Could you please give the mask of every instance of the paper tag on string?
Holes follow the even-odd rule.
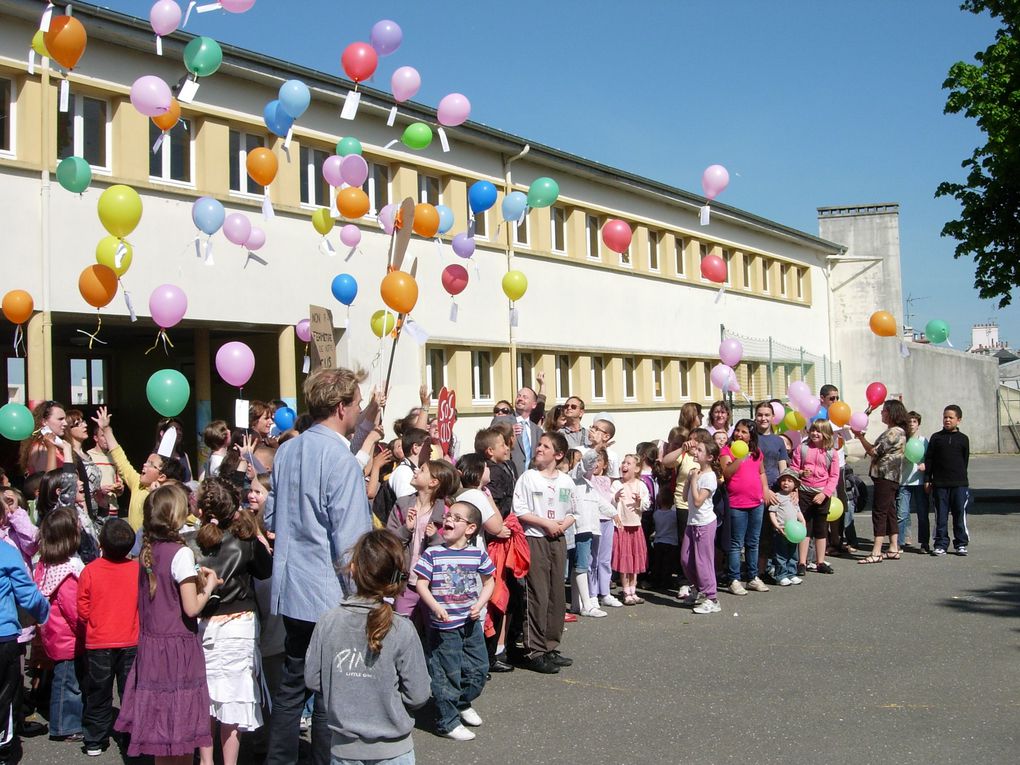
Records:
[[[478,261],[473,258],[472,257],[471,261],[473,265],[474,274],[476,279],[481,279],[480,269]]]
[[[196,257],[200,259],[203,258],[203,252],[200,235],[197,235],[194,240],[194,244]]]
[[[720,288],[715,298],[714,303],[719,303],[726,289],[725,283]]]
[[[199,6],[195,9],[197,13],[201,14],[222,9],[222,6],[220,2],[214,2]]]
[[[129,313],[130,321],[135,322],[137,321],[137,317],[131,298],[130,293],[121,285],[126,306]]]
[[[247,429],[249,425],[249,401],[241,398],[235,400],[235,410],[234,414],[235,424],[237,428]]]
[[[390,110],[388,116],[386,123],[388,127],[392,127],[394,125],[397,114],[397,106],[394,105]]]
[[[273,219],[275,215],[272,205],[268,186],[266,188],[262,204],[262,211],[264,219],[267,220]]]
[[[450,145],[445,131],[443,127],[440,127],[436,130],[439,137],[442,149],[444,153],[450,151]]]
[[[196,0],[190,0],[187,7],[183,20],[180,26],[181,30],[186,25],[189,19],[192,12],[195,8],[197,4]]]
[[[517,307],[511,307],[509,315],[510,326],[516,328],[519,324],[519,313]]]
[[[213,255],[213,242],[210,236],[206,241],[205,246],[205,266],[214,266]]]
[[[467,233],[468,238],[474,238],[476,231],[476,219],[474,215],[471,215],[469,218]]]
[[[710,206],[706,204],[699,209],[700,225],[705,226],[710,224]]]
[[[910,351],[906,344],[907,343],[901,343],[900,354],[902,358],[908,358],[910,355]]]
[[[62,113],[67,113],[69,106],[69,81],[65,78],[61,80],[59,88],[59,111]]]
[[[332,257],[336,255],[335,250],[328,238],[323,237],[319,245],[319,251],[323,254]]]
[[[54,6],[52,3],[48,3],[46,8],[43,13],[40,20],[39,30],[45,33],[49,31],[51,23]]]
[[[518,227],[523,223],[526,218],[530,208],[526,206],[524,210],[519,217],[516,222],[516,224]]]
[[[429,338],[428,332],[419,324],[410,318],[407,318],[404,325],[404,329],[408,334],[419,346],[425,346]]]
[[[124,258],[127,253],[127,248],[126,244],[123,240],[119,240],[118,245],[115,251],[114,258],[115,268],[119,270],[121,268]]]
[[[156,37],[156,56],[162,56],[163,54],[162,37],[158,35]]]
[[[166,458],[172,457],[176,443],[177,435],[177,429],[171,426],[167,428],[162,437],[156,453],[160,456]]]
[[[154,154],[158,153],[165,139],[166,133],[160,133],[152,147],[152,153]]]
[[[440,237],[436,236],[434,240],[437,248],[437,254],[442,261],[443,252],[442,247],[442,241]]]
[[[394,139],[390,141],[382,148],[386,149],[390,149],[397,145],[399,143],[400,143],[398,139]]]
[[[360,92],[352,91],[346,96],[340,117],[346,120],[354,120],[356,116],[361,96]]]
[[[183,83],[177,96],[177,100],[182,103],[191,103],[194,99],[199,88],[199,84],[197,80],[189,77]]]
[[[34,75],[35,71],[35,53],[34,49],[30,49],[28,59],[28,75]]]
[[[458,316],[458,305],[454,300],[451,304],[449,319],[452,322],[456,323]]]
[[[302,372],[304,374],[308,374],[310,370],[310,358],[307,354],[303,357]]]
[[[292,139],[293,133],[293,128],[289,127],[284,142],[283,147],[284,151],[288,153],[288,161],[289,159],[289,150]]]

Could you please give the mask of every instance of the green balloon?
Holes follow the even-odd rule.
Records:
[[[11,402],[0,408],[0,435],[12,441],[20,441],[30,437],[34,430],[34,419],[30,410],[23,404]]]
[[[347,156],[353,154],[362,155],[362,146],[360,141],[356,138],[348,136],[339,140],[336,146],[336,154],[340,156]]]
[[[58,164],[56,172],[57,180],[63,188],[73,193],[81,193],[89,187],[92,179],[91,169],[87,161],[80,157],[72,156],[64,159]]]
[[[403,134],[401,140],[406,146],[413,149],[420,150],[429,146],[433,138],[433,134],[431,129],[426,123],[417,122],[408,125]]]
[[[925,328],[925,336],[931,343],[938,344],[945,342],[948,339],[950,331],[949,326],[945,321],[936,319],[928,322]]]
[[[541,208],[550,206],[557,200],[559,193],[559,188],[557,182],[551,178],[547,177],[542,177],[535,180],[531,185],[528,191],[528,206],[532,208]]]
[[[181,413],[188,403],[190,396],[190,386],[184,375],[177,370],[166,369],[155,372],[151,375],[146,386],[146,394],[149,402],[155,411],[165,417],[174,417]]]
[[[923,461],[925,454],[925,447],[923,442],[920,438],[914,437],[908,440],[905,446],[904,453],[904,457],[913,464],[917,464]]]
[[[185,65],[188,71],[199,77],[205,77],[211,75],[217,71],[222,63],[223,54],[220,46],[214,39],[202,36],[192,39],[185,48],[183,56]]]
[[[807,534],[805,524],[795,520],[787,520],[784,526],[784,534],[788,541],[793,544],[797,544],[805,539]]]

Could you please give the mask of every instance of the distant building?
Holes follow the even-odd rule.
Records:
[[[994,322],[973,324],[971,344],[967,352],[996,357],[999,361],[999,365],[1016,360],[1020,357],[1009,349],[1009,342],[1000,340],[998,325]]]

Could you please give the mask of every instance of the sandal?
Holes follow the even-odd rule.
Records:
[[[874,564],[881,563],[883,559],[881,556],[869,555],[864,558],[857,561],[858,564]]]
[[[894,551],[890,551],[884,554],[883,558],[887,560],[899,560],[901,556],[901,550]]]
[[[632,595],[634,605],[642,604],[646,602],[644,599],[639,596],[634,595],[633,597]]]
[[[637,600],[636,596],[630,595],[626,595],[623,600],[623,605],[627,606],[637,605]]]

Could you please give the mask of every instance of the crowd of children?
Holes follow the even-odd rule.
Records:
[[[497,403],[491,425],[479,431],[468,454],[439,448],[424,391],[421,406],[396,423],[397,439],[382,444],[381,395],[366,406],[348,445],[362,466],[375,529],[351,542],[343,577],[349,594],[315,625],[304,661],[305,684],[327,713],[333,761],[413,763],[412,712],[431,700],[435,731],[457,741],[471,740],[483,720],[473,706],[492,674],[523,668],[551,675],[574,663],[561,650],[565,622],[606,617],[611,609],[644,604],[639,590],[669,591],[700,616],[720,612],[719,590],[740,596],[803,583],[807,572],[833,574],[829,554],[854,554],[853,500],[843,491],[848,472],[838,438],[859,437],[873,465],[876,546],[859,564],[900,559],[911,515],[917,515],[916,545],[939,556],[948,551],[950,513],[956,553],[967,555],[968,441],[958,428],[962,412],[950,404],[922,459],[904,460],[906,438],[917,434],[921,417],[892,400],[881,409],[886,431],[874,442],[817,419],[801,434],[774,434],[772,401],[733,424],[725,402],[713,404],[710,428],[702,428],[700,406],[687,404],[666,439],[643,442],[621,458],[612,449],[616,432],[612,415],[598,414],[588,428],[579,427],[585,404],[574,396],[564,404],[565,420],[542,432],[538,395],[526,387],[515,401]],[[180,459],[179,423],[161,423],[159,444],[136,472],[118,444],[105,407],[94,416],[96,448],[85,453],[82,434],[64,438],[67,414],[56,401],[36,407],[38,432],[23,447],[21,489],[5,485],[0,523],[0,728],[0,763],[12,754],[17,732],[26,732],[32,705],[46,714],[51,738],[80,743],[88,755],[100,755],[116,737],[128,756],[153,755],[158,763],[211,763],[218,747],[225,765],[237,763],[243,737],[263,728],[279,685],[282,621],[268,604],[275,540],[262,519],[275,450],[312,424],[306,417],[281,433],[272,428],[271,405],[253,402],[249,430],[232,430],[221,420],[206,427],[207,457],[195,482]],[[26,692],[20,667],[27,652],[33,687]],[[929,539],[928,499],[937,508],[934,540]],[[114,716],[114,685],[121,710]]]

